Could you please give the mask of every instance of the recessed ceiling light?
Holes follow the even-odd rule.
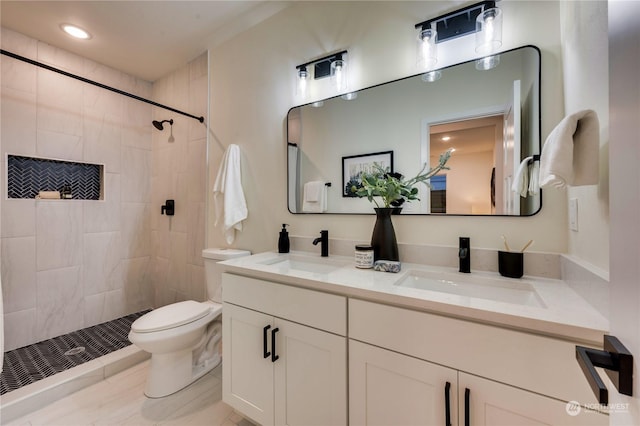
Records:
[[[452,138],[449,136],[444,136],[440,139],[443,141],[445,141],[445,142],[450,140]]]
[[[64,32],[73,37],[79,39],[84,39],[84,40],[92,38],[91,34],[85,30],[77,26],[69,24],[61,24],[60,27]]]

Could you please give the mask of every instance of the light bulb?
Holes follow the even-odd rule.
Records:
[[[488,55],[494,52],[502,46],[502,11],[498,8],[492,8],[486,10],[479,14],[476,20],[476,52],[484,55]]]
[[[334,88],[339,92],[346,90],[347,86],[347,68],[346,61],[340,58],[338,58],[331,62],[331,79],[333,83]]]
[[[437,62],[437,31],[429,28],[430,29],[421,29],[418,38],[417,67],[423,70],[430,70]]]
[[[301,67],[298,71],[297,88],[297,94],[301,97],[305,97],[307,92],[308,72],[305,67]]]

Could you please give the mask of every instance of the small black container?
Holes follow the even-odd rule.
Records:
[[[499,273],[503,276],[511,278],[521,278],[523,275],[523,252],[512,252],[498,251],[498,265]]]

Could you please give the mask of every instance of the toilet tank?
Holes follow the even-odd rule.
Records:
[[[217,303],[222,303],[221,290],[221,272],[217,264],[218,262],[244,256],[248,256],[252,253],[247,250],[220,248],[207,248],[202,251],[205,267],[205,276],[207,297],[208,299]]]

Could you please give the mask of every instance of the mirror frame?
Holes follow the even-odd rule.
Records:
[[[322,102],[338,98],[344,94],[340,94],[329,98],[316,100],[308,103],[294,106],[289,109],[285,118],[286,134],[286,161],[287,177],[286,181],[287,191],[286,201],[287,205],[287,209],[290,214],[301,215],[374,215],[373,207],[371,213],[357,212],[292,212],[289,205],[290,195],[290,189],[289,146],[297,146],[297,144],[289,142],[289,130],[288,119],[289,115],[293,109],[311,105],[316,102]],[[542,113],[542,57],[540,49],[536,46],[530,44],[495,53],[501,55],[517,50],[525,48],[533,48],[537,54],[539,65],[537,74],[538,80],[538,117],[537,124],[539,137],[537,145],[538,151],[536,155],[539,157],[542,150],[542,135],[541,131]],[[432,216],[445,217],[449,216],[454,217],[474,217],[525,218],[533,216],[537,214],[542,210],[543,202],[543,192],[541,187],[538,194],[540,202],[537,210],[529,214],[512,215],[496,214],[472,214],[450,213],[403,213],[398,216],[422,216],[427,217]],[[424,71],[416,74],[380,83],[353,91],[356,93],[366,90],[424,75]],[[461,62],[440,68],[431,70],[432,71],[442,71],[457,66],[471,63],[481,58],[475,58],[470,60]]]

